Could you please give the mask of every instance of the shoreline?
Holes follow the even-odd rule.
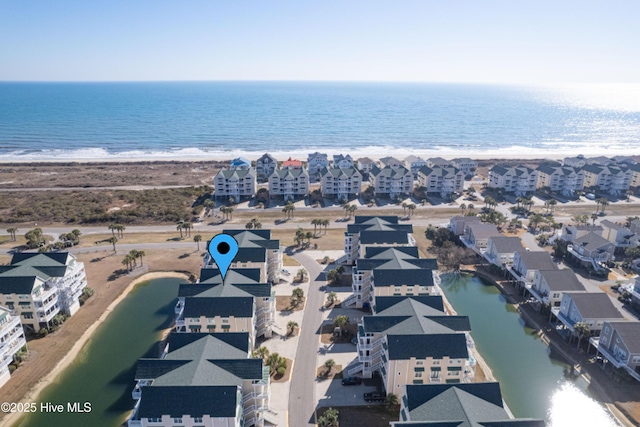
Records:
[[[388,146],[363,146],[352,149],[346,141],[343,147],[316,147],[268,150],[242,150],[208,151],[197,148],[188,148],[172,151],[152,151],[136,150],[117,152],[110,152],[99,147],[73,150],[50,150],[50,152],[27,154],[22,155],[9,153],[0,154],[0,164],[11,164],[22,165],[26,163],[43,164],[67,163],[82,164],[105,163],[109,164],[118,163],[195,162],[228,162],[237,157],[244,157],[250,160],[256,160],[266,152],[281,161],[291,157],[306,161],[309,153],[318,151],[326,154],[330,157],[336,154],[350,153],[355,160],[361,157],[369,157],[378,160],[393,153],[393,157],[403,159],[411,154],[426,159],[432,157],[442,157],[449,160],[460,157],[465,157],[481,161],[505,161],[521,159],[526,160],[547,159],[560,160],[565,157],[572,157],[582,153],[585,157],[598,156],[640,156],[640,150],[636,145],[619,147],[579,145],[571,143],[554,142],[554,147],[563,146],[563,148],[550,148],[543,145],[534,147],[514,144],[501,147],[487,148],[481,145],[474,145],[463,148],[444,147],[435,145],[428,149],[416,149]]]
[[[30,389],[21,401],[28,402],[36,402],[42,391],[54,381],[77,357],[85,345],[100,325],[104,322],[119,303],[123,301],[134,288],[139,284],[146,281],[162,278],[188,278],[187,274],[174,271],[157,271],[146,273],[132,280],[123,291],[91,325],[86,330],[80,338],[50,372]],[[13,426],[20,420],[23,413],[16,412],[7,414],[2,421],[2,425]]]

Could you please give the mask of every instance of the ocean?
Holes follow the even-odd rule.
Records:
[[[392,154],[398,157],[409,154],[450,157],[561,157],[567,155],[640,155],[640,85],[598,85],[526,87],[459,84],[312,82],[184,82],[78,83],[22,83],[0,82],[0,161],[117,160],[230,158],[241,155],[254,158],[266,152],[282,156],[317,151],[376,157]]]

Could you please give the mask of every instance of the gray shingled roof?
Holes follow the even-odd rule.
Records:
[[[404,231],[376,231],[364,230],[360,232],[360,244],[408,244],[409,242],[408,233]]]
[[[267,229],[261,230],[230,229],[229,229],[227,230],[223,230],[223,233],[233,236],[238,243],[240,248],[257,248],[278,249],[280,245],[279,240],[271,239],[271,231]]]
[[[430,258],[418,258],[419,255],[416,247],[368,247],[365,254],[365,258],[356,259],[356,265],[359,270],[385,269],[409,269],[424,268],[433,270],[437,270],[437,260]]]
[[[609,241],[596,233],[590,232],[585,235],[575,240],[575,245],[579,246],[591,251],[602,248],[605,246],[614,245]]]
[[[213,417],[232,418],[236,416],[238,405],[242,405],[242,399],[237,386],[178,386],[156,387],[142,387],[141,401],[138,412],[138,418],[159,418],[166,414],[172,417],[181,417],[188,415],[195,417],[202,417],[206,415]]]
[[[271,293],[271,285],[264,283],[238,284],[234,284],[230,280],[229,283],[205,284],[181,284],[179,290],[178,297],[228,297],[232,296],[241,297],[270,297]]]
[[[545,251],[532,251],[520,250],[516,252],[520,257],[523,263],[528,270],[550,270],[557,269],[557,265],[553,261],[549,253]]]
[[[185,318],[213,317],[217,316],[226,317],[233,316],[239,318],[253,317],[253,311],[254,299],[251,297],[211,297],[207,298],[193,297],[186,297],[183,312]]]
[[[392,335],[440,334],[449,334],[459,332],[467,332],[471,330],[470,323],[467,316],[431,316],[409,315],[402,315],[390,316],[379,313],[374,316],[364,316],[362,320],[365,333],[382,333]]]
[[[432,309],[424,315],[436,315],[444,313],[444,306],[442,297],[439,295],[426,295],[416,296],[407,295],[403,296],[378,296],[375,298],[376,306],[376,312],[380,313],[397,305],[399,305],[399,310],[406,314],[406,309],[403,304],[411,304],[416,303],[424,306],[424,310]],[[389,313],[393,313],[391,310]]]
[[[500,388],[498,382],[484,383],[406,385],[406,400],[411,422],[396,424],[400,426],[459,427],[544,427],[546,423],[542,420],[522,419],[511,419],[504,408]],[[420,424],[421,420],[427,423]]]
[[[260,268],[232,268],[227,271],[227,283],[240,284],[247,284],[258,283],[260,282],[261,274]],[[223,283],[219,268],[204,268],[200,270],[200,275],[199,284],[212,284]]]
[[[370,172],[374,177],[381,176],[392,178],[400,178],[411,174],[410,170],[403,166],[392,167],[390,166],[385,166],[384,168],[380,168],[374,165]]]
[[[567,294],[573,301],[583,318],[604,319],[608,319],[623,318],[622,314],[615,307],[606,293],[588,293],[575,293]]]
[[[323,175],[330,174],[334,178],[351,178],[355,175],[361,177],[360,173],[354,166],[347,168],[328,168],[326,167],[322,169],[321,174]]]
[[[618,224],[612,222],[608,220],[603,220],[599,222],[602,227],[606,227],[611,229],[618,230],[623,229],[624,227]]]
[[[403,335],[387,335],[389,360],[407,360],[411,358],[422,359],[429,357],[442,359],[440,358],[448,357],[454,359],[467,359],[469,356],[466,344],[466,336],[462,333],[454,333],[450,334],[425,334]]]
[[[247,169],[221,169],[218,173],[215,178],[216,178],[220,175],[226,179],[234,178],[241,179],[245,178],[248,175],[252,177],[255,176],[255,172],[253,168]]]
[[[541,270],[540,273],[547,283],[551,291],[586,291],[586,290],[573,271],[569,269],[564,269],[562,270]]]
[[[488,239],[494,244],[494,245],[499,253],[515,253],[516,251],[524,249],[520,237],[497,236],[493,236]]]
[[[500,233],[495,225],[491,224],[479,224],[473,223],[468,225],[475,239],[483,239],[488,238],[494,236],[500,236]]]
[[[432,175],[445,177],[448,176],[454,176],[461,172],[460,169],[453,166],[435,166],[432,168],[427,167],[429,166],[424,166],[419,169],[419,173],[421,173],[428,177]]]
[[[640,354],[640,322],[625,321],[623,322],[609,322],[609,324],[618,334],[623,341],[630,353]]]
[[[306,169],[298,168],[292,168],[289,167],[281,169],[277,169],[271,174],[270,178],[276,174],[280,180],[290,177],[291,178],[298,178],[301,176],[307,176],[308,178],[308,173]]]
[[[168,352],[166,359],[193,360],[200,358],[215,359],[229,359],[246,357],[250,349],[249,338],[249,334],[245,332],[209,333],[183,333],[171,332],[167,338]]]

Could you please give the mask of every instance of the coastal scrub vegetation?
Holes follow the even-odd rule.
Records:
[[[463,247],[457,237],[449,229],[442,227],[437,227],[429,226],[425,231],[425,237],[432,242],[432,246],[427,250],[437,256],[438,263],[443,270],[447,271],[458,272],[462,264],[468,263],[472,263],[475,255],[471,250]]]
[[[31,191],[4,193],[0,199],[0,222],[8,223],[29,222],[55,222],[85,224],[133,224],[147,222],[169,222],[188,221],[203,212],[205,201],[211,198],[212,188],[207,186],[166,189],[154,189],[137,191],[129,190],[96,190],[47,192]]]

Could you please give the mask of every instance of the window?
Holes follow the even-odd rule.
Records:
[[[228,324],[229,322],[229,318],[223,318],[222,321],[223,324]]]
[[[415,377],[417,378],[421,378],[423,373],[421,372],[415,372]]]
[[[424,365],[424,361],[422,360],[417,360],[416,363],[417,366],[422,366]]]
[[[173,423],[175,424],[182,423],[182,417],[176,417],[178,418],[173,418]]]
[[[26,319],[33,319],[33,313],[31,312],[23,312],[22,315],[23,318]]]
[[[147,420],[151,423],[159,423],[161,422],[161,418],[150,418]]]

